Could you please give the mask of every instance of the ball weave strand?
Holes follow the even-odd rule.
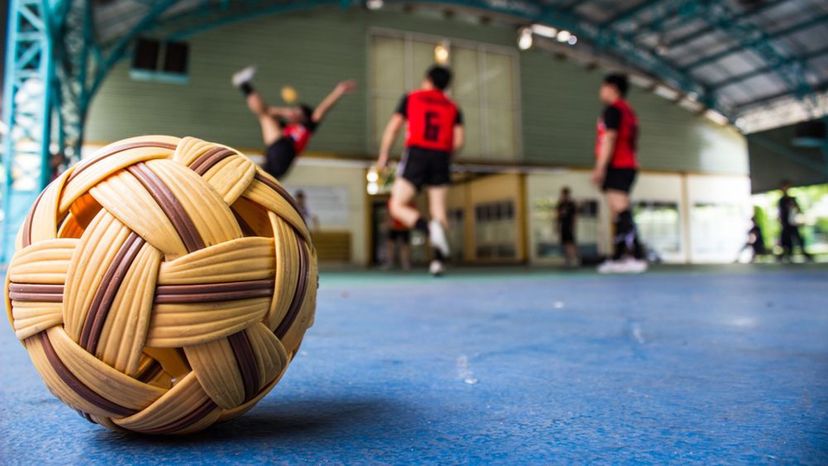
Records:
[[[17,239],[17,250],[8,268],[5,287],[7,313],[14,330],[50,391],[89,420],[111,429],[154,434],[187,434],[245,413],[275,386],[294,356],[307,329],[313,324],[318,277],[316,255],[306,226],[293,199],[280,184],[242,154],[228,147],[188,137],[148,136],[123,140],[101,148],[94,156],[68,169],[42,192],[26,218]]]

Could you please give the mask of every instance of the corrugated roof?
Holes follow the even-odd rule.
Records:
[[[802,107],[781,113],[814,117],[828,112],[816,99],[801,99],[828,91],[828,3],[824,0],[533,0],[473,0],[419,1],[386,0],[386,6],[421,5],[427,8],[460,8],[491,10],[500,15],[513,16],[515,24],[537,21],[552,23],[557,20],[574,25],[590,33],[577,44],[592,54],[606,55],[615,61],[641,70],[646,75],[660,79],[685,94],[699,95],[710,106],[726,114],[745,131],[759,130],[773,124],[771,118],[762,118],[761,112],[778,109],[783,104]],[[289,11],[323,4],[338,5],[343,2],[319,0],[177,0],[170,3],[150,27],[171,34],[182,33],[191,34],[231,19],[238,19],[271,11]],[[138,25],[144,17],[164,0],[106,0],[97,2],[94,11],[99,41],[105,44],[116,41]],[[638,50],[640,56],[630,57],[624,44],[630,44]],[[777,125],[792,123],[781,118]],[[566,23],[550,25],[567,28]]]

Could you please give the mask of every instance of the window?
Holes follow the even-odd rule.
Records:
[[[447,217],[449,225],[449,229],[448,234],[451,247],[451,261],[454,263],[461,263],[464,259],[464,246],[465,242],[464,237],[465,228],[464,223],[464,210],[461,208],[454,208],[447,211]]]
[[[515,209],[513,200],[499,201],[479,204],[475,205],[475,226],[476,256],[481,259],[512,259],[516,257],[516,247]]]
[[[635,204],[635,222],[642,241],[646,244],[646,246],[660,256],[665,255],[675,255],[681,253],[681,240],[679,207],[677,202],[640,201]]]
[[[514,50],[481,43],[448,40],[437,37],[383,30],[371,32],[369,40],[370,54],[370,128],[373,147],[378,147],[386,123],[404,93],[419,86],[424,73],[435,61],[435,47],[444,46],[449,52],[447,65],[454,71],[454,80],[449,93],[460,106],[464,114],[466,133],[466,145],[460,155],[460,159],[503,161],[516,160],[520,155],[520,117],[517,54]],[[399,140],[394,149],[399,152],[402,146]]]
[[[748,216],[745,211],[745,206],[734,203],[721,203],[697,202],[692,205],[690,216],[692,256],[693,261],[735,261],[738,252],[745,242]]]

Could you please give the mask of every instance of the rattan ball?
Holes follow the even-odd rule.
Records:
[[[147,136],[123,140],[101,148],[94,156],[68,169],[42,192],[26,218],[17,239],[17,250],[6,271],[6,309],[14,330],[50,391],[88,420],[111,429],[154,434],[188,434],[247,412],[277,384],[313,322],[318,280],[316,254],[306,226],[294,200],[279,183],[241,153],[229,147],[187,137]]]

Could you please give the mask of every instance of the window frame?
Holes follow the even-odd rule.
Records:
[[[381,134],[376,133],[379,115],[376,115],[375,102],[384,96],[377,91],[374,80],[374,49],[373,45],[375,37],[403,40],[405,73],[403,86],[405,90],[413,89],[417,83],[418,70],[413,70],[413,41],[447,45],[450,51],[449,66],[451,66],[452,47],[459,47],[474,50],[477,56],[479,70],[485,69],[486,53],[496,53],[510,56],[512,64],[512,93],[513,97],[512,108],[515,114],[513,125],[513,153],[504,157],[490,150],[489,132],[486,130],[489,123],[489,115],[487,103],[486,92],[479,92],[477,105],[479,109],[479,130],[481,137],[481,153],[467,155],[461,152],[456,159],[462,162],[483,163],[510,163],[523,161],[523,139],[520,53],[513,47],[472,40],[383,27],[371,27],[366,30],[366,39],[367,57],[366,70],[368,90],[366,98],[368,124],[366,126],[366,145],[369,152],[376,152]],[[481,74],[478,70],[477,81],[478,89],[484,89]],[[452,88],[447,94],[452,97]]]

